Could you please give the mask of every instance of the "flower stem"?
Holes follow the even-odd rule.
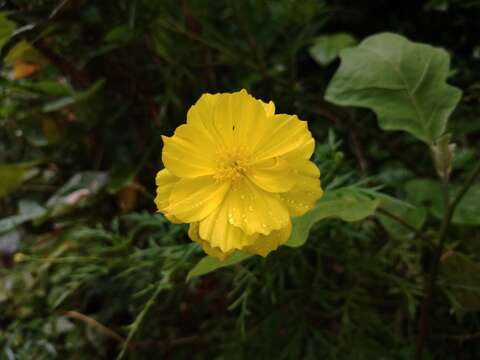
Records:
[[[448,186],[448,179],[442,180],[442,189],[444,200],[445,213],[439,233],[439,238],[438,243],[435,248],[430,270],[424,291],[425,295],[421,308],[416,348],[416,360],[422,360],[424,345],[429,332],[429,319],[430,311],[433,300],[433,292],[436,282],[438,276],[440,261],[448,231],[451,221],[457,206],[480,174],[480,163],[479,161],[468,178],[464,185],[456,195],[452,201],[450,201]]]

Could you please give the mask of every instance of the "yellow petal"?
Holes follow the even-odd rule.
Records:
[[[164,211],[171,214],[180,220],[187,223],[198,221],[205,218],[221,204],[230,186],[228,182],[219,183],[209,176],[205,176],[191,179],[183,178],[176,183],[169,200],[169,205]]]
[[[157,173],[156,178],[156,186],[157,184],[156,196],[154,200],[158,210],[162,212],[165,216],[169,220],[174,223],[178,223],[180,221],[173,216],[165,211],[169,204],[169,199],[175,185],[175,184],[181,179],[170,173],[167,169],[163,169]]]
[[[310,136],[309,140],[305,139],[295,150],[289,152],[285,155],[282,157],[292,160],[300,160],[298,159],[306,160],[310,159],[314,151],[315,145],[315,140]]]
[[[238,227],[231,224],[231,216],[229,216],[229,202],[226,198],[225,201],[213,212],[206,218],[200,222],[199,229],[199,234],[200,238],[208,243],[211,247],[220,249],[223,252],[228,253],[236,249],[241,249],[245,246],[252,245],[259,234],[248,235]]]
[[[320,177],[320,172],[317,166],[313,162],[306,160],[299,160],[295,162],[291,162],[291,166],[296,170],[296,185],[289,191],[285,193],[279,194],[280,197],[288,208],[291,215],[294,216],[301,216],[313,208],[316,202],[323,194],[323,190],[321,189],[319,177]]]
[[[194,125],[197,129],[210,135],[214,141],[225,149],[232,146],[245,145],[253,148],[258,141],[264,136],[269,128],[269,124],[266,120],[266,118],[275,114],[275,106],[273,102],[266,103],[251,96],[244,90],[241,91],[233,93],[203,94],[195,105],[191,107],[187,115],[187,123]]]
[[[269,117],[275,114],[275,106],[273,102],[273,101],[268,102],[270,103],[266,103],[260,100],[259,100],[264,108],[265,112],[267,116],[268,117]]]
[[[305,121],[300,121],[296,115],[277,114],[269,118],[270,128],[266,135],[261,140],[255,148],[253,163],[280,156],[296,151],[301,153],[305,158],[309,158],[312,154],[308,151],[313,151],[313,140]]]
[[[291,172],[293,171],[286,160],[279,158],[271,158],[257,163],[253,165],[247,175],[251,181],[265,191],[277,193],[289,191],[295,185],[296,179]]]
[[[207,94],[202,95],[199,99],[189,110],[187,114],[187,123],[198,127],[206,129],[210,132],[212,123],[213,125],[212,119],[214,107],[218,99],[224,94]]]
[[[216,144],[208,134],[200,130],[193,125],[187,124],[178,127],[172,137],[161,136],[164,142],[164,146],[162,154],[162,160],[166,168],[172,173],[177,176],[185,178],[191,178],[214,174],[217,163],[217,157],[218,149]]]
[[[203,94],[200,98],[189,110],[187,114],[187,124],[194,127],[198,133],[202,133],[202,136],[207,137],[210,141],[218,146],[218,135],[214,125],[213,118],[213,113],[215,105],[219,98],[225,94]]]
[[[169,198],[174,186],[179,180],[179,178],[172,174],[166,169],[162,169],[157,173],[156,178],[157,193],[154,201],[157,206],[158,210],[162,211],[168,206],[169,202]]]
[[[207,255],[211,256],[223,261],[227,258],[232,254],[233,250],[227,252],[223,252],[220,248],[210,246],[209,243],[203,240],[199,236],[199,223],[195,222],[190,224],[188,232],[189,237],[194,241],[200,244],[202,248]]]
[[[288,210],[278,195],[267,192],[258,187],[249,180],[245,179],[235,184],[225,200],[228,205],[228,219],[231,224],[239,227],[245,232],[250,235],[257,233],[265,234],[269,234],[272,230],[276,230],[286,226],[290,220]]]
[[[244,90],[239,92],[228,94],[221,94],[217,100],[214,108],[213,119],[218,137],[223,143],[225,148],[238,147],[253,149],[263,136],[268,127],[267,115],[262,102],[255,99]]]
[[[254,254],[260,255],[265,257],[272,251],[277,249],[281,245],[288,241],[291,233],[291,222],[289,222],[288,225],[281,229],[273,231],[267,235],[262,235],[258,237],[254,244],[243,248],[242,250],[249,253]]]

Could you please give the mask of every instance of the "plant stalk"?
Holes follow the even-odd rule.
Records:
[[[423,357],[423,352],[426,339],[429,334],[429,317],[433,300],[433,293],[438,275],[441,255],[443,251],[444,245],[451,222],[452,218],[457,206],[480,174],[480,162],[478,162],[464,185],[456,195],[452,201],[450,201],[448,186],[449,184],[448,179],[442,179],[442,191],[444,199],[444,203],[445,213],[439,233],[439,238],[438,243],[435,249],[433,258],[428,278],[425,287],[425,296],[421,307],[416,348],[416,360],[421,360]]]

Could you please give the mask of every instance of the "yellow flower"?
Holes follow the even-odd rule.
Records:
[[[323,193],[319,181],[320,172],[316,165],[309,160],[313,152],[315,143],[305,121],[300,121],[296,115],[276,114],[273,102],[267,104],[254,98],[243,90],[235,93],[205,94],[190,109],[187,115],[187,123],[178,127],[172,137],[163,137],[164,144],[162,159],[165,166],[156,176],[157,194],[155,202],[159,210],[172,222],[190,224],[188,233],[190,238],[201,245],[206,253],[223,260],[236,250],[264,256],[287,241],[291,232],[291,216],[300,216],[310,210]]]

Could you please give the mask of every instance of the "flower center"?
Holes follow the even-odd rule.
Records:
[[[216,173],[215,172],[214,178],[219,181],[230,181],[234,182],[240,179],[247,173],[248,169],[248,155],[246,150],[242,148],[239,148],[223,153],[219,156],[219,160]]]

